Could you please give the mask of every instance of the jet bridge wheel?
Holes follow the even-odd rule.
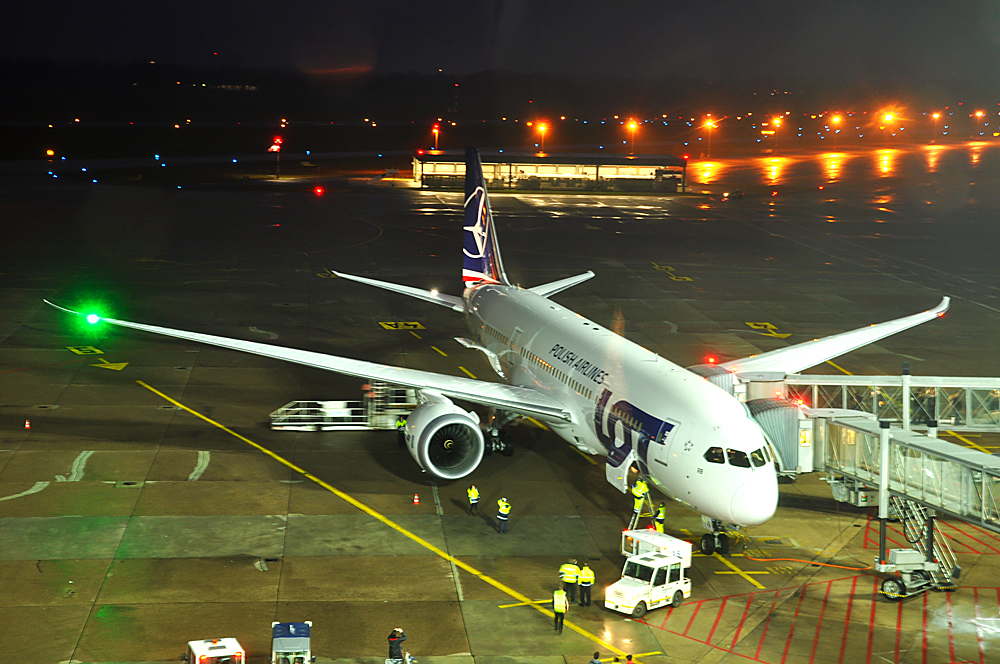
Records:
[[[902,581],[896,578],[886,578],[881,585],[881,592],[889,601],[899,601],[903,599],[906,594],[906,590]]]

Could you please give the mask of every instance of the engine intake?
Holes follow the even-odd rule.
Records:
[[[477,414],[467,412],[450,403],[433,402],[424,404],[413,410],[407,419],[406,428],[406,445],[412,456],[423,469],[441,479],[454,480],[467,476],[476,469],[482,460],[485,449],[483,433],[479,426]]]

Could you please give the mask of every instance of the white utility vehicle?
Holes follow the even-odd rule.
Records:
[[[245,651],[236,638],[219,638],[187,642],[187,651],[182,659],[189,664],[243,664],[246,660]]]
[[[622,538],[622,552],[627,556],[621,579],[607,588],[605,594],[605,607],[637,618],[641,617],[649,610],[668,605],[677,606],[691,594],[691,582],[685,571],[691,564],[691,543],[658,532],[633,530],[624,532]]]

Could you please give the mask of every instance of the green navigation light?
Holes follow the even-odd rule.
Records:
[[[89,314],[86,318],[87,322],[93,325],[94,324],[98,323],[100,321],[100,317],[96,314]]]

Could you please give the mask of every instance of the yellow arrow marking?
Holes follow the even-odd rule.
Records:
[[[775,330],[779,329],[774,325],[768,322],[745,322],[746,325],[752,329],[757,330],[761,335],[783,339],[792,335],[789,333],[779,333]]]
[[[91,366],[99,368],[107,369],[112,370],[119,371],[123,369],[127,366],[128,362],[118,363],[108,363],[104,358],[99,358],[100,364],[92,364]]]
[[[103,354],[103,352],[97,348],[92,346],[71,346],[66,348],[72,352],[79,355],[94,355]]]
[[[741,570],[724,557],[717,553],[713,554],[713,556],[724,564],[747,581],[759,589],[764,590],[764,586],[752,578],[748,572]]]
[[[332,273],[329,269],[324,268],[324,272],[315,274],[321,278],[338,278],[336,274]]]
[[[553,612],[518,592],[467,564],[401,526],[382,514],[268,449],[235,432],[221,424],[179,402],[141,381],[135,382],[179,408],[235,437],[340,498],[351,505],[428,550],[504,593],[550,618],[554,616]],[[565,626],[622,657],[628,654],[624,651],[569,621],[565,621]],[[637,660],[633,659],[638,664],[642,664]]]
[[[379,325],[388,330],[413,330],[426,329],[421,323],[415,321],[397,322],[381,322],[380,320]]]

